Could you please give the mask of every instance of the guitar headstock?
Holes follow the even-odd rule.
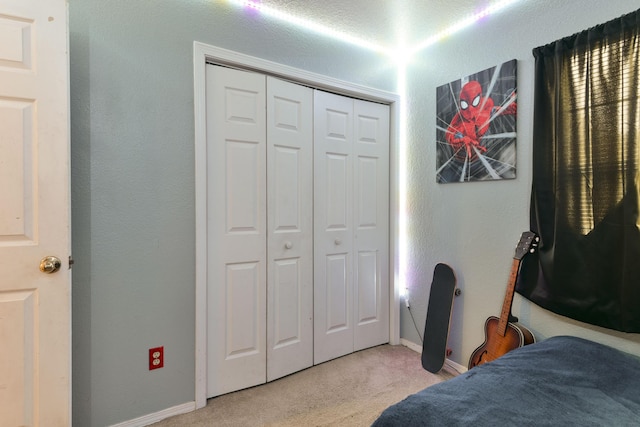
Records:
[[[521,260],[526,254],[535,252],[539,242],[539,238],[534,232],[528,231],[522,232],[522,234],[519,242],[515,250],[514,259]]]

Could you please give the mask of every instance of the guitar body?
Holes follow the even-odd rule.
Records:
[[[522,235],[516,248],[500,317],[489,317],[485,323],[485,342],[473,352],[469,360],[468,368],[470,369],[478,365],[489,362],[498,358],[512,350],[536,342],[533,334],[526,328],[516,323],[508,322],[512,318],[511,311],[516,282],[522,258],[528,253],[533,253],[538,245],[539,237],[530,231],[525,231]]]
[[[500,319],[494,316],[490,316],[485,323],[485,342],[473,352],[470,358],[468,368],[470,369],[476,366],[496,359],[510,351],[515,349],[535,342],[535,337],[528,329],[516,323],[508,322],[505,331],[504,336],[499,333],[499,327]]]

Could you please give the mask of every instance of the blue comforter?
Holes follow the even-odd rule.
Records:
[[[490,363],[478,366],[459,376],[427,388],[386,409],[374,423],[375,427],[392,426],[640,426],[640,359],[607,346],[576,337],[558,336],[513,351]]]

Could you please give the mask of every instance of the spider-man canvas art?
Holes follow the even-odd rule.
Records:
[[[437,182],[442,183],[506,179],[516,178],[516,123],[517,103],[516,76],[517,62],[515,59],[437,88]]]

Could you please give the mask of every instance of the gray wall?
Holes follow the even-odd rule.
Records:
[[[389,91],[396,91],[396,72],[384,58],[230,6],[225,3],[200,0],[70,0],[73,258],[73,422],[79,426],[106,426],[150,414],[194,400],[194,319],[195,277],[193,60],[192,53],[194,40],[366,86]],[[451,337],[453,360],[464,365],[471,351],[483,341],[483,319],[499,313],[515,244],[528,225],[533,77],[532,48],[631,11],[634,1],[612,0],[602,9],[600,0],[526,1],[420,53],[408,70],[409,234],[409,281],[407,285],[418,325],[423,325],[433,266],[442,260],[455,267],[463,294],[456,302]],[[519,59],[518,179],[510,181],[443,185],[435,184],[435,87],[513,58]],[[639,337],[606,332],[555,316],[517,298],[513,310],[541,337],[562,333],[591,337],[640,354]],[[147,349],[157,346],[165,346],[165,369],[147,371]],[[419,339],[403,305],[401,337],[417,343]]]
[[[534,61],[532,49],[638,9],[638,2],[628,0],[608,1],[605,8],[600,0],[537,0],[521,2],[499,14],[445,40],[422,52],[412,65],[408,75],[409,129],[409,174],[408,183],[410,252],[408,285],[412,311],[422,332],[433,269],[437,262],[447,262],[455,269],[462,295],[455,300],[449,344],[453,351],[451,360],[466,367],[470,353],[484,341],[484,321],[489,315],[499,316],[504,296],[515,248],[522,232],[529,229],[529,203],[531,182]],[[505,62],[512,59],[518,59],[517,179],[513,180],[449,184],[437,184],[435,178],[435,87]],[[513,307],[514,314],[541,339],[554,335],[567,334],[590,338],[640,355],[640,335],[624,334],[582,324],[545,311],[516,294]],[[405,307],[401,305],[401,337],[419,344],[420,339]]]
[[[189,0],[120,1],[70,0],[73,254],[76,261],[73,271],[73,419],[76,426],[104,426],[132,419],[194,400],[194,338],[195,260],[193,45],[194,40],[351,82],[394,92],[396,75],[381,56],[278,23],[221,2]],[[165,368],[147,371],[149,347],[165,347]]]

